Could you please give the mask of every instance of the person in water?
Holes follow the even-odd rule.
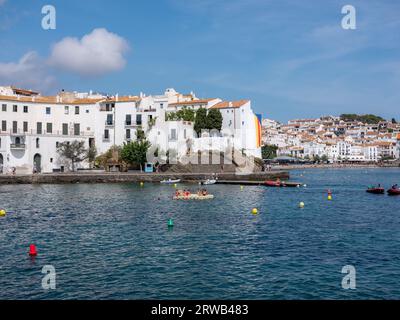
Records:
[[[392,186],[392,189],[396,189],[395,190],[399,189],[398,184],[396,184]]]

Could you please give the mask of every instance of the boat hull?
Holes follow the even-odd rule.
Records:
[[[390,195],[400,195],[400,189],[390,189],[386,192]]]
[[[382,188],[375,188],[373,189],[367,189],[366,191],[367,193],[376,194],[384,194],[385,192],[386,191]]]

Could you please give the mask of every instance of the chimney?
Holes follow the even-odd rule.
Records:
[[[233,107],[233,103],[231,102],[229,102],[229,107],[232,108]]]

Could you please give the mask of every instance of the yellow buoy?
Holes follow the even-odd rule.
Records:
[[[175,182],[174,187],[175,188],[177,188],[177,184]]]
[[[305,205],[304,202],[300,202],[299,205],[300,208],[304,208]]]
[[[258,214],[258,209],[257,208],[253,208],[252,211],[253,216],[254,215]]]
[[[6,215],[6,211],[2,209],[0,211],[0,217],[5,217]]]
[[[328,195],[328,200],[332,200],[332,196],[330,195]]]
[[[141,187],[144,186],[144,182],[140,182],[140,185]]]
[[[241,185],[240,188],[242,190],[245,188]]]

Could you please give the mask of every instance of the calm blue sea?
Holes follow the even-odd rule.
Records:
[[[239,186],[213,185],[207,189],[216,196],[213,201],[172,201],[173,187],[151,184],[141,187],[137,184],[11,185],[0,186],[0,206],[10,211],[7,217],[0,218],[0,299],[382,299],[400,299],[400,197],[366,194],[365,189],[368,184],[381,183],[387,187],[400,181],[400,169],[337,169],[325,170],[311,169],[291,172],[292,180],[307,183],[307,188],[268,188],[261,186],[246,186],[242,191]],[[43,265],[53,265],[57,271],[56,290],[44,291],[41,286]],[[344,265],[353,265],[356,269],[356,290],[344,290],[341,286],[343,275],[341,271]],[[27,254],[30,242],[38,246],[39,256],[33,260]],[[167,229],[167,219],[174,218],[175,227],[171,230]],[[327,188],[333,191],[333,201],[327,201]],[[255,216],[250,213],[254,206],[261,213]],[[306,204],[303,210],[298,207],[300,200]],[[195,190],[197,185],[185,185]]]

